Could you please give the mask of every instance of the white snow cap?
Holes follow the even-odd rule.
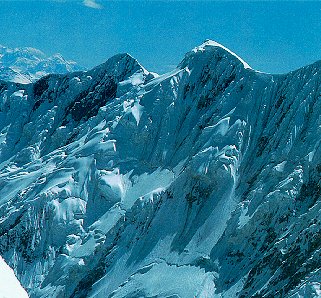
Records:
[[[233,52],[224,46],[217,42],[209,39],[206,39],[201,45],[197,47],[192,50],[194,52],[201,51],[205,51],[205,48],[210,46],[214,47],[218,47],[223,49],[224,50],[228,52],[239,60],[243,65],[245,69],[252,69],[245,61]]]

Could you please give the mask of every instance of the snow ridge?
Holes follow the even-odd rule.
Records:
[[[241,58],[229,49],[217,42],[212,40],[207,39],[207,40],[204,41],[204,43],[197,47],[193,49],[193,52],[201,51],[205,51],[206,49],[206,47],[215,47],[220,48],[229,53],[238,59],[243,65],[245,69],[252,69],[249,65],[248,63],[247,63]]]

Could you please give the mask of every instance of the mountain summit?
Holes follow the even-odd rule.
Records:
[[[320,257],[321,249],[321,154],[320,150],[321,66],[316,63],[284,75],[272,75],[256,72],[232,52],[212,41],[207,41],[185,55],[184,59],[172,72],[159,76],[149,72],[128,54],[117,55],[90,71],[47,76],[30,85],[0,82],[0,255],[13,269],[22,285],[31,297],[230,297],[318,297],[321,289]]]
[[[184,63],[185,60],[189,60],[191,56],[192,57],[195,57],[195,55],[200,55],[200,53],[203,53],[202,55],[201,55],[204,60],[204,54],[204,52],[208,53],[208,52],[212,53],[214,52],[219,56],[222,58],[223,56],[230,60],[237,60],[241,63],[242,63],[244,68],[247,69],[251,69],[251,67],[241,58],[233,52],[224,46],[215,41],[207,39],[200,46],[196,47],[190,52],[185,55],[185,58],[182,63]]]

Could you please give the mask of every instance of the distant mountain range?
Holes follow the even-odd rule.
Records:
[[[321,296],[321,61],[288,73],[280,75],[265,74],[254,70],[237,55],[216,42],[208,40],[186,54],[179,65],[170,72],[161,76],[151,73],[129,54],[116,55],[103,64],[88,71],[48,75],[29,85],[0,81],[0,255],[13,270],[21,284],[32,298],[44,297],[71,298],[134,298],[138,297],[197,298],[313,298]],[[41,56],[45,60],[41,53],[28,50],[23,56]],[[26,59],[7,58],[7,66]],[[61,69],[68,70],[64,63]]]
[[[57,73],[62,74],[75,71],[84,70],[84,68],[77,65],[76,62],[65,60],[60,54],[56,54],[49,57],[39,50],[30,47],[14,48],[10,48],[0,45],[0,80],[10,81],[14,82],[27,84],[35,81],[42,77],[51,73]]]

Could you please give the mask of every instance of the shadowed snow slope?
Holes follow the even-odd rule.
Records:
[[[150,73],[128,54],[115,55],[104,64],[90,71],[44,77],[33,84],[25,85],[0,82],[0,253],[16,273],[18,278],[31,297],[303,297],[320,297],[321,211],[321,163],[320,156],[321,66],[319,62],[285,75],[269,75],[256,72],[232,52],[214,42],[207,41],[187,54],[177,68],[170,73],[160,76]]]

